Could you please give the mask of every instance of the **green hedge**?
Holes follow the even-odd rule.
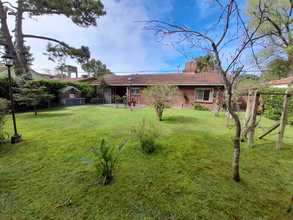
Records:
[[[264,113],[265,117],[266,117],[273,120],[279,120],[282,113],[283,104],[284,96],[282,95],[266,95],[262,94],[262,96],[261,96],[264,102]],[[267,88],[265,89],[264,89],[260,92],[275,93],[285,93],[286,89],[271,88]],[[289,122],[290,124],[292,119],[293,119],[291,116],[293,113],[293,97],[291,97],[289,104]]]

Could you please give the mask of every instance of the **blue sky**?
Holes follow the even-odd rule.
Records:
[[[187,25],[198,30],[203,30],[209,27],[214,21],[217,11],[212,0],[107,0],[103,0],[107,13],[108,14],[98,20],[98,26],[89,28],[81,28],[75,25],[68,19],[62,16],[45,16],[32,19],[26,18],[24,22],[24,32],[27,33],[50,36],[69,43],[78,47],[82,45],[86,45],[90,47],[93,57],[99,59],[103,62],[114,72],[130,72],[142,70],[171,70],[182,69],[186,60],[202,53],[199,50],[185,51],[183,55],[170,46],[170,42],[168,39],[160,40],[151,32],[144,29],[144,25],[137,21],[157,19]],[[43,55],[47,42],[36,40],[27,40],[27,44],[31,46],[35,59],[33,67],[40,72],[47,72],[54,69],[56,63],[48,61],[47,57]],[[67,59],[66,63],[76,65],[74,61]],[[14,21],[10,20],[11,25]]]

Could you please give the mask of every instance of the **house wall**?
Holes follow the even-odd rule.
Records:
[[[174,98],[171,103],[171,106],[181,108],[188,108],[192,107],[192,105],[196,103],[206,107],[210,109],[211,110],[215,107],[216,103],[222,105],[224,100],[224,88],[222,87],[216,87],[208,86],[203,87],[193,86],[179,86],[179,94],[175,97]],[[142,87],[134,86],[132,87],[140,88],[140,92],[138,96],[131,94],[131,99],[138,105],[149,105],[151,104],[151,100],[147,97],[145,96],[143,92],[146,87]],[[196,90],[197,88],[206,89],[208,88],[213,90],[213,96],[211,101],[197,101],[196,98],[197,97]],[[219,99],[218,103],[217,101],[217,96]],[[129,98],[129,93],[127,95]]]

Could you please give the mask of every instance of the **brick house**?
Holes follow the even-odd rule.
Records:
[[[103,82],[105,86],[103,90],[104,102],[110,104],[115,102],[115,97],[119,96],[121,97],[126,96],[128,100],[134,101],[138,105],[146,105],[150,104],[149,100],[144,95],[143,90],[149,86],[165,84],[174,85],[178,87],[179,91],[179,95],[175,97],[171,104],[175,107],[190,107],[194,104],[200,104],[212,110],[217,105],[223,105],[224,85],[221,75],[214,71],[208,72],[202,72],[200,73],[196,72],[196,64],[191,61],[186,63],[185,70],[181,73],[155,74],[142,74],[120,75],[108,75],[103,78]],[[92,81],[91,85],[98,85],[101,83],[97,81]]]
[[[293,87],[293,76],[288,76],[290,77],[280,79],[278,80],[273,80],[268,83],[269,86],[275,88],[286,88]]]

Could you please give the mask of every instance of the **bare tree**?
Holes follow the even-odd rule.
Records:
[[[215,58],[216,62],[216,68],[224,81],[226,92],[226,104],[228,112],[232,117],[235,123],[235,131],[233,143],[233,163],[232,161],[233,178],[236,182],[240,182],[240,155],[241,123],[239,117],[233,107],[233,102],[234,86],[244,68],[241,58],[246,51],[251,52],[256,42],[264,37],[266,34],[261,35],[257,33],[264,20],[262,6],[260,3],[259,8],[260,14],[258,22],[252,29],[243,17],[243,13],[239,7],[236,0],[228,0],[224,2],[217,0],[216,2],[219,7],[219,15],[214,26],[210,30],[200,31],[187,27],[189,26],[175,24],[157,20],[146,21],[146,29],[154,31],[156,35],[167,36],[176,36],[186,44],[190,45],[190,49],[200,49],[212,54]],[[225,58],[224,52],[226,47],[234,48],[227,61],[223,59]],[[212,29],[216,29],[217,33],[211,31]]]

